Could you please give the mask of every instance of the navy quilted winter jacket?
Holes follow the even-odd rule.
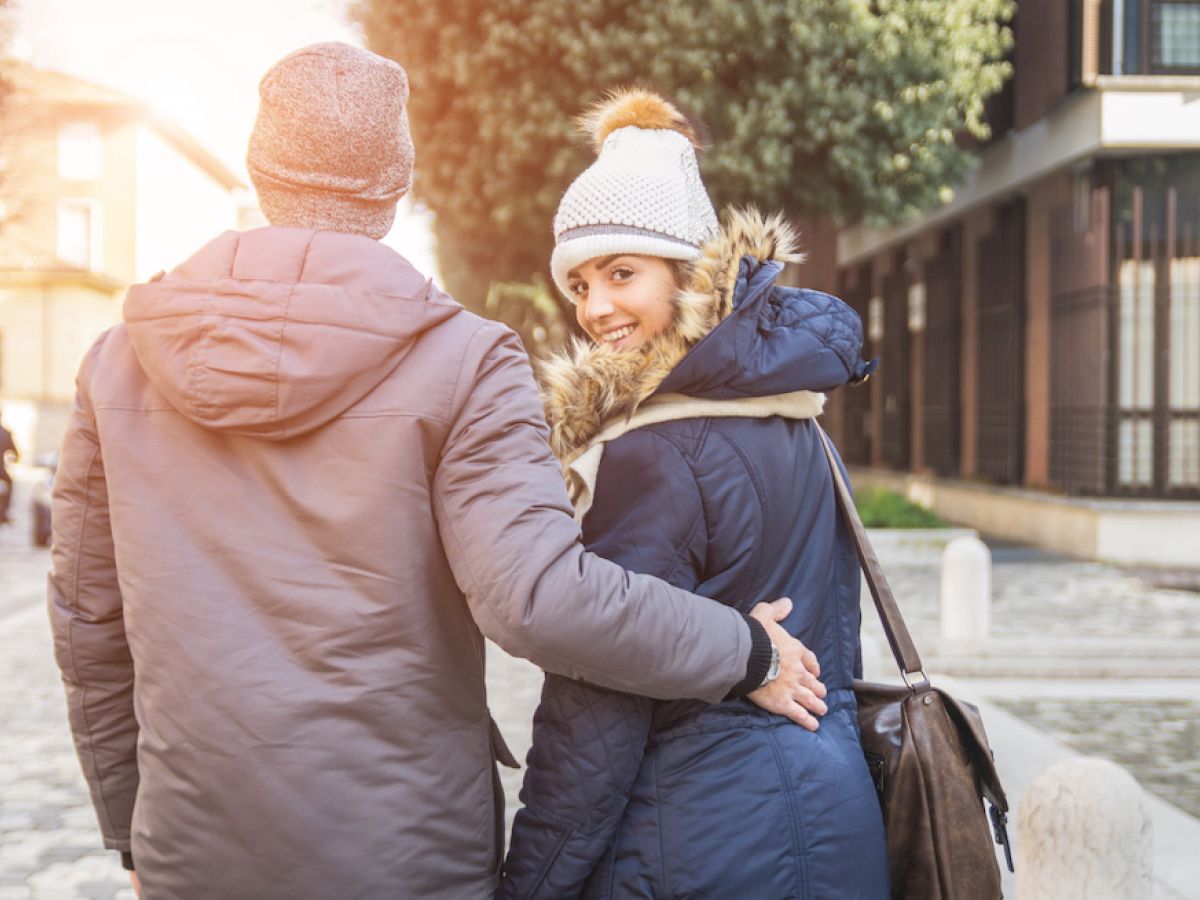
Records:
[[[789,595],[795,608],[782,625],[818,654],[830,709],[814,734],[739,699],[712,705],[647,700],[551,675],[546,678],[502,884],[500,897],[886,898],[889,894],[881,813],[859,743],[851,681],[860,670],[858,567],[852,545],[836,514],[832,484],[815,424],[778,418],[687,418],[630,431],[606,446],[592,507],[583,524],[587,547],[631,570],[649,573],[747,612],[759,601]],[[861,326],[856,314],[834,296],[774,284],[782,265],[745,258],[740,263],[732,313],[689,351],[657,390],[720,399],[808,390],[825,391],[862,378],[873,368],[860,360]]]

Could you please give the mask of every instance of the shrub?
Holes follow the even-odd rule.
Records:
[[[947,528],[948,524],[931,511],[911,502],[896,492],[875,486],[868,485],[855,490],[855,501],[860,516],[865,526],[872,528]]]

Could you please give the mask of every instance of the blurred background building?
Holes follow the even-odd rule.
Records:
[[[5,112],[3,189],[0,193],[0,409],[20,448],[31,457],[57,448],[74,392],[74,379],[81,358],[100,332],[119,321],[124,288],[146,279],[165,264],[183,259],[216,233],[239,226],[239,204],[246,197],[240,180],[191,136],[129,96],[68,75],[14,62],[4,68],[10,91]]]
[[[223,230],[264,225],[244,167],[245,146],[257,111],[259,78],[277,59],[297,48],[323,39],[362,42],[345,0],[209,0],[202,6],[157,0],[111,0],[103,4],[81,4],[75,0],[0,0],[0,387],[0,416],[11,429],[25,461],[58,448],[79,362],[99,333],[119,321],[125,287],[179,264]],[[426,271],[434,271],[429,216],[406,200],[386,241]]]
[[[1160,502],[1200,500],[1200,3],[1193,0],[1069,0],[1053,3],[1019,3],[1014,23],[1013,78],[991,102],[992,141],[979,149],[979,166],[950,203],[900,228],[847,228],[837,236],[837,272],[829,284],[856,307],[868,328],[868,353],[884,362],[866,389],[840,392],[835,429],[848,462],[903,487],[949,517],[996,534],[1043,543],[1067,552],[1137,562],[1195,563],[1200,554],[1200,504]]]

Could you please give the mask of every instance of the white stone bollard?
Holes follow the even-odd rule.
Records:
[[[979,537],[963,536],[951,540],[943,550],[941,567],[940,630],[942,640],[963,644],[977,644],[987,638],[990,628],[991,583],[991,553]]]
[[[1152,823],[1142,788],[1121,766],[1101,758],[1075,757],[1048,767],[1026,790],[1019,807],[1016,874],[1018,900],[1143,900],[1152,896]]]

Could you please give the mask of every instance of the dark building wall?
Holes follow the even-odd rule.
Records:
[[[1069,92],[1070,15],[1068,2],[1064,0],[1021,0],[1014,23],[1015,111],[1015,128],[1020,130],[1032,125]]]
[[[865,384],[843,387],[830,396],[830,403],[837,408],[837,423],[840,429],[837,434],[839,450],[847,463],[853,465],[868,465],[871,460],[871,386],[876,379],[872,378]],[[838,293],[859,315],[863,323],[864,335],[863,358],[874,359],[878,354],[870,337],[868,326],[871,286],[870,263],[847,267],[840,273]]]
[[[805,261],[799,266],[789,266],[786,275],[793,279],[786,282],[836,295],[838,287],[837,242],[839,231],[837,226],[831,219],[803,219],[796,223],[800,238],[800,249],[805,255]]]
[[[962,228],[960,222],[932,233],[928,254],[922,265],[925,290],[925,313],[921,337],[924,341],[922,391],[919,398],[922,409],[922,428],[921,461],[926,469],[941,475],[956,476],[960,470],[959,437],[961,369],[960,363],[962,283]]]
[[[1051,332],[1051,315],[1052,217],[1072,201],[1072,177],[1069,171],[1061,170],[1032,185],[1027,189],[1026,272],[1025,398],[1026,423],[1025,436],[1025,484],[1031,487],[1045,487],[1050,483],[1049,464]]]
[[[978,281],[977,277],[979,240],[992,229],[992,211],[990,206],[984,206],[969,212],[963,217],[963,244],[960,367],[962,381],[960,395],[960,421],[961,473],[967,477],[974,477],[976,473],[977,447],[975,426],[978,404],[978,387],[975,361],[978,351],[977,311],[978,307]]]
[[[889,377],[899,377],[891,373],[905,371],[894,362],[889,366],[886,341],[872,341],[872,353],[882,359],[880,367],[868,383],[871,391],[871,433],[870,458],[872,467],[880,467],[884,465],[883,441],[885,394],[885,380]],[[894,253],[884,252],[873,256],[870,265],[871,288],[870,297],[883,299],[885,282],[892,276]]]

